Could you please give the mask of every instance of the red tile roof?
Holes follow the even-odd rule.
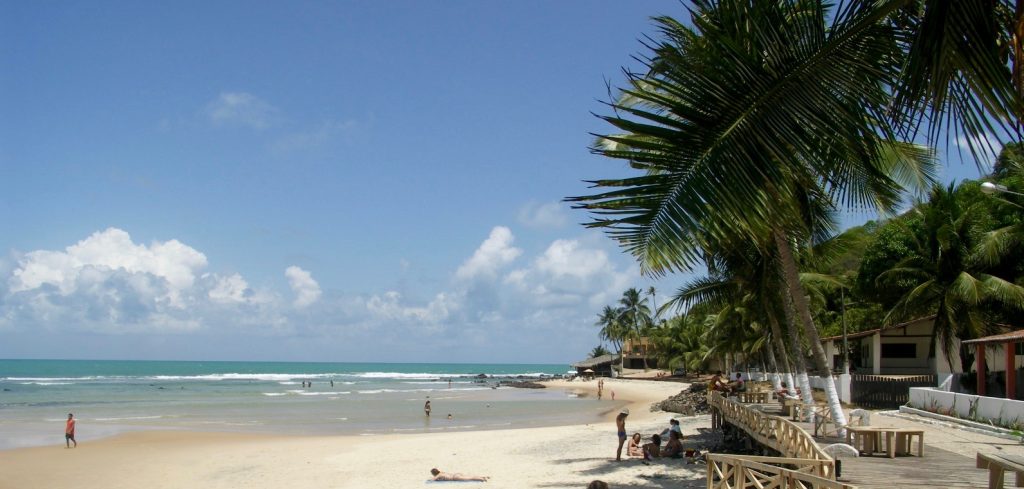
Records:
[[[1024,329],[990,336],[969,340],[962,341],[962,344],[993,344],[1000,343],[1019,342],[1024,341]]]

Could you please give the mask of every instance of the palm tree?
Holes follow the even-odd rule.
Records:
[[[958,188],[951,184],[946,188],[935,186],[928,202],[915,208],[913,217],[919,219],[921,232],[915,238],[913,254],[901,260],[892,268],[880,274],[875,281],[881,285],[911,282],[911,286],[887,314],[886,323],[896,323],[907,319],[936,314],[929,358],[934,358],[936,347],[940,345],[951,365],[954,339],[972,339],[994,331],[987,316],[993,305],[1002,305],[1019,310],[1024,309],[1024,287],[991,273],[978,253],[978,246],[988,229],[983,228],[989,214],[975,196],[972,200],[967,194],[970,189],[962,186]],[[972,362],[970,352],[964,349],[961,353],[962,368],[968,371]]]
[[[639,289],[635,288],[629,288],[623,294],[619,301],[620,307],[620,319],[626,324],[631,326],[635,340],[640,343],[651,323],[651,312],[646,303],[647,299],[642,297]],[[644,347],[642,356],[645,371],[648,370],[646,346]]]
[[[601,357],[610,353],[605,349],[603,345],[598,345],[591,351],[589,357],[594,358]]]
[[[884,116],[891,107],[891,97],[884,87],[896,85],[900,55],[892,25],[882,21],[886,14],[865,1],[837,10],[830,28],[830,14],[821,3],[800,1],[754,2],[735,0],[716,2],[696,1],[692,12],[693,30],[666,16],[656,19],[664,41],[650,43],[653,55],[644,59],[647,73],[627,73],[629,85],[619,102],[611,104],[617,114],[602,118],[625,133],[600,137],[594,151],[604,156],[627,160],[643,176],[591,182],[596,186],[615,188],[604,193],[568,199],[597,214],[590,227],[603,227],[640,261],[643,272],[656,275],[693,266],[705,252],[741,237],[758,243],[771,236],[778,259],[781,278],[821,374],[831,381],[830,370],[799,281],[794,247],[817,231],[805,227],[809,216],[801,215],[801,202],[812,201],[893,209],[901,191],[895,176],[920,175],[929,162],[928,155],[892,139],[901,129]],[[839,400],[833,384],[826,384],[830,401],[836,409]]]
[[[620,373],[623,368],[623,359],[622,348],[624,340],[628,337],[630,332],[628,327],[620,320],[621,312],[610,306],[605,306],[599,316],[599,320],[594,324],[601,327],[599,337],[603,340],[608,341],[615,347],[620,360]]]

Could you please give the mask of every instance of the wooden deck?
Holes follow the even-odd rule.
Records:
[[[925,438],[924,457],[910,456],[900,456],[893,459],[884,454],[880,455],[851,458],[841,457],[841,474],[837,481],[864,489],[897,489],[944,488],[988,488],[988,471],[976,469],[976,461],[969,457],[930,446],[926,434]],[[783,415],[778,401],[771,401],[760,408],[763,412],[778,415]],[[846,440],[833,436],[815,438],[816,442],[822,447],[835,443],[842,443]],[[808,422],[796,422],[799,426],[809,433],[813,433],[813,425]]]

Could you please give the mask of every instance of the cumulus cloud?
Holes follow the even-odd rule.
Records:
[[[95,233],[62,251],[39,250],[25,254],[19,262],[9,282],[10,290],[16,292],[40,288],[44,285],[51,285],[65,295],[73,293],[81,286],[87,286],[109,272],[120,270],[131,273],[149,274],[166,280],[171,296],[193,285],[197,272],[207,265],[207,260],[204,254],[176,240],[163,242],[155,241],[151,245],[135,244],[128,233],[116,228],[109,228]]]
[[[390,291],[380,295],[374,295],[366,303],[367,309],[376,317],[387,320],[400,320],[413,319],[433,323],[445,320],[450,316],[451,312],[459,307],[457,301],[451,294],[439,293],[425,306],[411,306],[402,303],[402,295],[395,291]]]
[[[564,227],[568,222],[568,216],[563,205],[558,202],[539,203],[535,202],[530,202],[520,209],[518,218],[519,222],[526,226],[534,228],[550,228],[555,229]]]
[[[311,272],[298,266],[289,266],[278,286],[253,286],[242,274],[207,271],[207,256],[177,239],[138,244],[126,231],[115,228],[99,231],[63,249],[13,252],[6,258],[0,257],[0,331],[29,340],[35,332],[61,338],[63,332],[117,335],[132,343],[173,335],[181,345],[239,336],[266,338],[264,344],[321,345],[337,348],[375,341],[392,351],[410,354],[425,350],[471,344],[485,350],[503,345],[525,349],[539,337],[556,338],[564,332],[566,344],[580,342],[580,352],[593,347],[593,316],[603,305],[614,303],[625,289],[640,279],[634,267],[617,266],[604,239],[558,239],[532,253],[516,247],[511,229],[498,225],[456,269],[446,285],[401,292],[394,290],[347,295],[324,292]],[[403,279],[400,289],[425,284],[406,284]],[[274,343],[273,338],[288,338],[287,342]],[[356,359],[360,350],[347,350]]]
[[[602,250],[581,248],[580,243],[575,240],[560,240],[553,242],[536,262],[537,269],[556,277],[568,276],[585,279],[601,272],[608,272],[611,266],[607,253]]]
[[[227,277],[214,277],[215,285],[208,291],[208,297],[215,302],[224,303],[243,303],[247,301],[247,294],[251,293],[248,283],[242,276],[237,273]]]
[[[206,108],[206,113],[209,119],[214,126],[241,127],[248,127],[254,129],[264,129],[273,125],[277,117],[277,109],[265,101],[249,93],[243,92],[223,92],[214,100],[209,103]]]
[[[512,246],[514,236],[509,228],[502,226],[495,226],[489,236],[466,262],[459,267],[456,272],[456,278],[467,280],[482,276],[495,277],[500,269],[513,261],[522,254],[522,250]]]
[[[319,285],[309,272],[297,266],[290,266],[285,271],[285,276],[288,278],[289,284],[296,296],[293,305],[298,308],[304,308],[316,302],[320,298],[322,293]]]

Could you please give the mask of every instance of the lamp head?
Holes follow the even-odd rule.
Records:
[[[1002,192],[1006,190],[1006,188],[1000,185],[990,182],[986,181],[981,184],[981,191],[986,194],[993,194],[998,192]]]

